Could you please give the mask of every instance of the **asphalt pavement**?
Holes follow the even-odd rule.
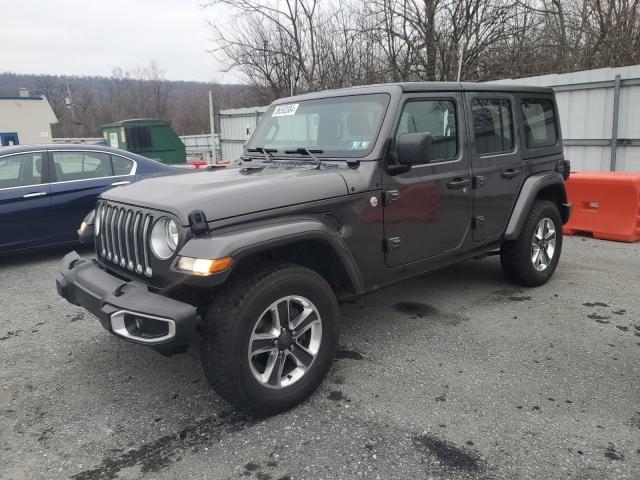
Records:
[[[542,288],[530,289],[515,287],[503,278],[497,257],[471,261],[416,278],[342,304],[341,348],[329,377],[308,401],[286,413],[259,421],[239,414],[209,389],[200,366],[197,349],[169,358],[109,335],[90,314],[56,296],[53,277],[63,249],[0,259],[0,479],[113,479],[117,478],[298,480],[303,479],[640,479],[640,244],[626,244],[566,236],[562,259],[554,278]]]

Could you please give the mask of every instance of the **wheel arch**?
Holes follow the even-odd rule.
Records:
[[[329,220],[324,220],[322,215],[310,215],[311,216],[281,218],[240,225],[219,232],[215,231],[206,236],[192,239],[181,249],[180,255],[198,258],[216,258],[233,257],[233,263],[229,270],[211,277],[211,285],[218,285],[225,282],[230,277],[236,275],[264,262],[291,262],[314,270],[329,283],[338,297],[346,297],[364,292],[362,277],[357,264],[340,233]]]
[[[567,222],[570,216],[571,210],[571,206],[567,200],[567,195],[564,180],[561,174],[554,172],[545,172],[533,175],[526,179],[521,189],[507,225],[504,236],[506,240],[512,240],[519,237],[530,210],[536,200],[541,199],[551,201],[557,205],[563,224]]]

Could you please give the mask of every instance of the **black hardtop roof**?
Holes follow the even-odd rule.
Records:
[[[367,85],[331,90],[327,90],[278,99],[272,103],[275,104],[290,103],[289,102],[315,99],[334,96],[341,96],[357,94],[389,93],[394,92],[413,92],[411,93],[426,92],[459,91],[492,92],[520,92],[552,94],[554,89],[547,87],[516,85],[512,84],[490,83],[458,82],[406,82],[382,84]]]

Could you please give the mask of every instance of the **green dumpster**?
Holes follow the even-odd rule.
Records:
[[[164,163],[186,163],[186,150],[183,143],[167,121],[154,119],[129,119],[102,126],[103,137],[107,145],[116,148],[127,150]]]

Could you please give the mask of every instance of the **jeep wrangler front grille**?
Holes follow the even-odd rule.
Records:
[[[148,277],[153,276],[149,261],[149,238],[154,217],[151,213],[135,208],[113,204],[102,201],[98,205],[96,214],[101,225],[96,235],[96,251],[101,258],[129,270]]]

